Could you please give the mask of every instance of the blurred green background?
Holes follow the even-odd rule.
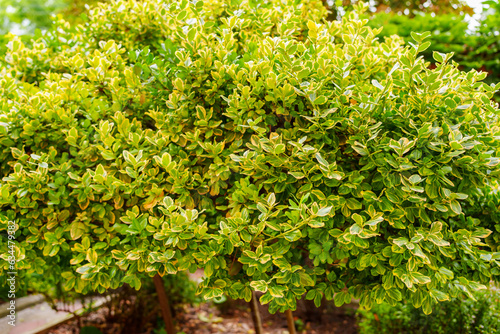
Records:
[[[85,4],[93,4],[98,1],[68,0],[0,0],[0,34],[4,34],[11,32],[17,35],[31,35],[35,33],[36,29],[47,30],[52,24],[52,14],[61,14],[73,21],[86,10]]]

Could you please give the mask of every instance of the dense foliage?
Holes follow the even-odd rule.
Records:
[[[223,295],[250,300],[252,289],[264,292],[260,300],[274,311],[295,308],[296,299],[304,295],[319,304],[323,296],[339,305],[358,297],[365,308],[384,301],[394,304],[404,298],[429,314],[434,303],[476,290],[499,274],[500,253],[491,247],[491,224],[466,213],[478,206],[479,190],[498,178],[498,108],[490,99],[497,88],[480,82],[486,75],[458,70],[447,54],[433,53],[436,65],[432,70],[419,54],[430,47],[423,34],[414,34],[411,46],[394,36],[378,42],[377,33],[358,18],[361,7],[338,22],[328,22],[321,1],[151,1],[116,1],[90,10],[88,23],[73,28],[63,20],[29,48],[13,36],[0,75],[0,195],[0,231],[6,230],[8,220],[17,222],[17,268],[21,277],[35,271],[44,280],[64,282],[65,289],[81,292],[102,291],[127,283],[138,289],[146,276],[204,268],[206,277],[198,289],[207,300]],[[1,273],[8,270],[7,254],[2,254]]]
[[[386,334],[391,333],[424,334],[489,334],[500,333],[500,291],[494,288],[474,293],[476,300],[456,298],[439,304],[434,307],[432,315],[426,315],[420,310],[409,304],[401,302],[393,306],[386,304],[376,305],[370,311],[359,309],[357,314],[361,317],[359,325],[361,334]]]

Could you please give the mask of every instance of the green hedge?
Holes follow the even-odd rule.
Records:
[[[426,315],[420,310],[407,303],[399,303],[394,306],[386,304],[377,305],[370,310],[358,310],[360,334],[387,334],[391,333],[418,334],[496,334],[500,333],[500,291],[495,288],[474,293],[476,300],[457,298],[450,301],[443,302],[435,306],[431,315]]]

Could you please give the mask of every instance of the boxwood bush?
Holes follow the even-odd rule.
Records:
[[[340,21],[325,22],[326,10],[319,0],[230,1],[144,1],[114,1],[91,9],[88,23],[71,28],[64,20],[29,47],[13,36],[0,71],[0,174],[0,230],[5,231],[9,220],[17,223],[15,256],[20,277],[34,271],[77,292],[102,291],[127,283],[139,290],[142,280],[157,273],[163,275],[203,268],[206,276],[197,291],[209,300],[224,294],[249,300],[253,289],[264,293],[260,299],[273,312],[296,308],[296,299],[304,296],[319,304],[324,296],[339,305],[358,297],[365,308],[384,301],[393,304],[403,299],[429,313],[435,303],[461,294],[470,295],[499,274],[500,253],[491,246],[491,224],[470,213],[479,205],[480,189],[498,179],[498,107],[490,99],[498,88],[481,82],[485,75],[475,71],[461,72],[447,54],[433,53],[437,65],[432,70],[420,54],[428,47],[427,34],[414,34],[412,45],[394,36],[379,42],[377,32],[359,18],[363,4]],[[9,270],[8,253],[2,253],[1,274]]]

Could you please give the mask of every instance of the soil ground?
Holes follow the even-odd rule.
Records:
[[[215,305],[211,303],[204,303],[197,305],[177,305],[175,315],[177,330],[182,333],[189,334],[209,334],[216,333],[239,334],[249,334],[254,333],[249,304],[243,301],[230,301],[219,305]],[[299,301],[298,309],[294,313],[298,333],[317,334],[356,334],[357,330],[354,313],[357,305],[352,304],[337,308],[329,303],[317,308],[308,301]],[[154,324],[150,323],[142,328],[140,332],[130,329],[123,328],[119,324],[106,321],[108,309],[104,307],[81,318],[81,326],[93,326],[98,328],[105,334],[120,334],[124,333],[137,334],[149,334],[158,333]],[[267,307],[261,305],[260,310],[265,334],[283,334],[288,333],[284,314],[269,314]],[[54,334],[78,334],[79,332],[77,320],[72,320],[55,328],[47,333]]]

